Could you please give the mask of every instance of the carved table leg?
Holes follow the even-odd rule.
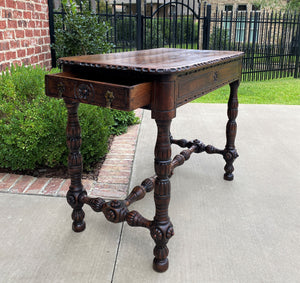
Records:
[[[232,173],[234,170],[233,164],[234,160],[238,157],[238,154],[235,148],[235,143],[234,145],[236,135],[237,125],[235,120],[238,114],[238,98],[237,94],[239,85],[239,81],[236,81],[230,84],[230,95],[228,103],[228,109],[227,113],[229,120],[226,127],[226,140],[227,140],[225,148],[223,155],[226,162],[224,169],[225,170],[224,179],[229,181],[233,180],[234,176]]]
[[[81,129],[79,123],[77,112],[79,103],[73,102],[65,99],[65,103],[68,111],[67,134],[67,144],[69,149],[68,166],[71,182],[67,196],[67,200],[69,204],[73,209],[72,217],[73,221],[72,229],[76,232],[82,232],[85,228],[84,216],[85,216],[83,209],[82,211],[83,202],[81,201],[82,197],[86,196],[86,191],[85,191],[81,182],[82,168],[82,158],[80,153],[81,139]]]
[[[156,209],[154,220],[151,229],[150,228],[151,235],[155,242],[154,254],[153,269],[159,272],[165,272],[168,268],[168,261],[167,257],[169,252],[167,245],[168,240],[174,235],[173,228],[168,215],[168,209],[170,198],[170,182],[169,180],[171,159],[171,147],[169,134],[170,128],[171,120],[156,120],[158,131],[157,139],[155,149],[155,170],[157,176],[154,189],[154,198]]]

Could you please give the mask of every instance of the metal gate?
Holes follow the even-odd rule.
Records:
[[[109,2],[102,0],[91,0],[90,7],[99,20],[108,23],[111,27],[106,39],[114,44],[113,52],[146,49],[161,47],[169,47],[193,49],[236,50],[245,52],[242,71],[244,80],[261,80],[289,76],[300,77],[299,68],[300,44],[300,14],[290,12],[242,11],[225,10],[220,7],[212,9],[211,5],[195,0],[129,0]],[[55,39],[55,19],[64,17],[63,8],[54,9],[53,0],[48,0],[49,4],[50,34],[52,44]],[[55,50],[52,49],[52,61],[54,67],[56,61]]]

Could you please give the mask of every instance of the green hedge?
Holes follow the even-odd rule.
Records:
[[[67,112],[63,100],[59,100],[45,96],[44,89],[44,77],[48,72],[39,67],[35,68],[31,66],[27,67],[12,67],[10,71],[3,72],[0,78],[0,167],[15,170],[22,170],[33,169],[47,166],[52,167],[60,165],[66,165],[68,152],[65,133],[67,118]],[[85,169],[89,169],[96,162],[107,153],[108,144],[108,140],[111,134],[119,134],[126,131],[128,125],[139,122],[132,112],[124,112],[82,104],[79,108],[79,117],[82,130],[82,136],[83,144],[81,151],[83,157]],[[58,68],[52,71],[52,73],[59,72]]]

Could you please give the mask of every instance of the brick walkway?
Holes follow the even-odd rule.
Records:
[[[122,135],[114,137],[110,150],[106,157],[106,159],[102,166],[98,176],[98,181],[90,180],[84,180],[82,181],[85,188],[90,196],[99,196],[108,199],[113,199],[124,198],[127,193],[130,180],[138,133],[139,132],[140,124],[139,124],[128,127],[128,132]],[[0,173],[0,192],[22,194],[36,195],[59,196],[64,197],[68,190],[70,183],[70,179],[50,178],[39,178],[23,175]],[[143,112],[142,108],[135,111],[137,117],[142,118]]]

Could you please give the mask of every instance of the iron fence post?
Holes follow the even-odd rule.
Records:
[[[51,55],[52,67],[55,68],[56,66],[56,56],[55,49],[51,45],[55,43],[54,30],[54,15],[53,11],[54,7],[53,4],[53,0],[48,0],[48,5],[49,19],[49,23],[50,39]]]
[[[298,16],[297,30],[296,37],[296,60],[295,65],[294,78],[300,78],[300,66],[299,62],[300,56],[300,13]]]
[[[211,6],[209,3],[206,7],[206,16],[204,17],[203,28],[203,43],[202,45],[204,50],[208,50],[209,48],[210,33],[211,15]]]
[[[137,38],[136,39],[137,50],[139,50],[143,49],[143,34],[142,17],[142,4],[141,0],[137,0],[136,3],[137,20],[136,27],[137,32],[136,33]]]

